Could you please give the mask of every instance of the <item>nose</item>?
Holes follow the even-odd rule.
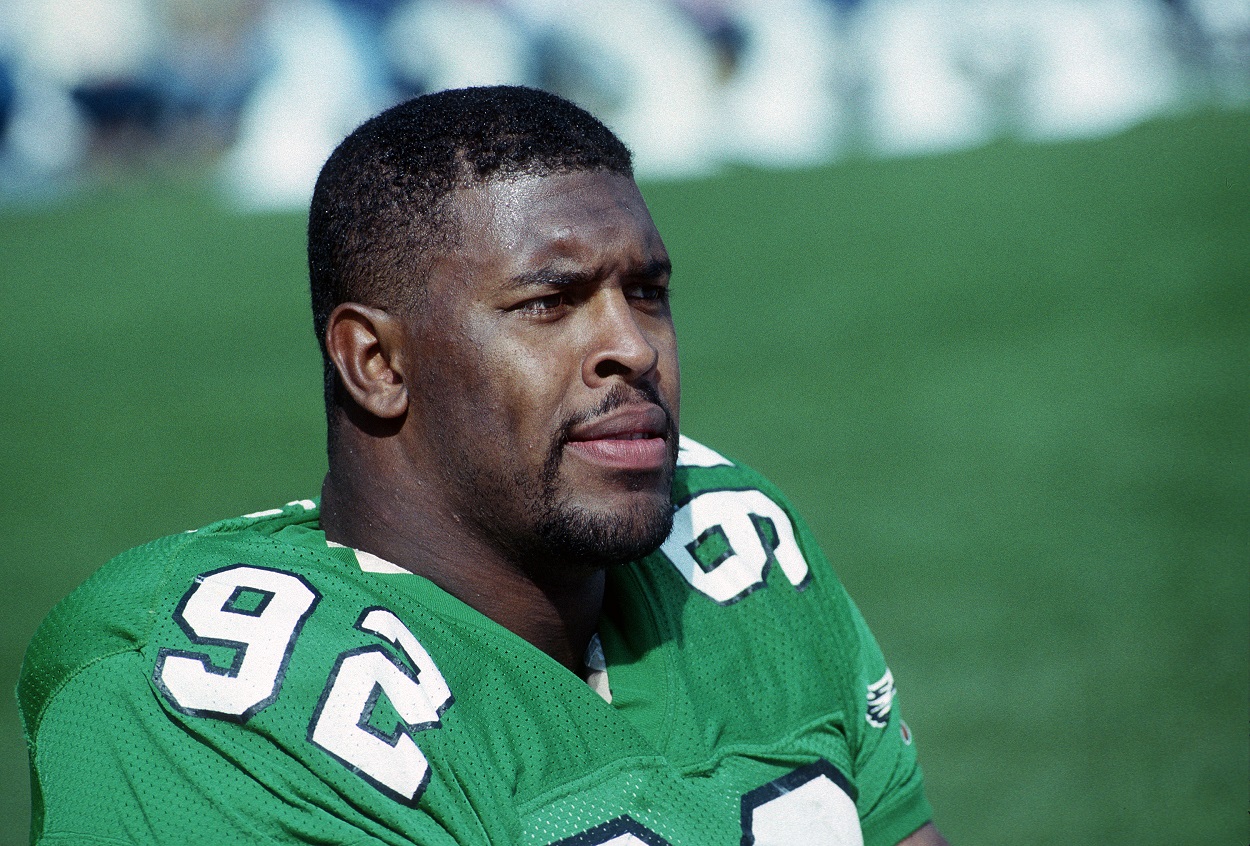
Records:
[[[618,288],[600,291],[597,307],[588,310],[593,321],[591,332],[592,342],[583,363],[583,380],[588,386],[596,387],[615,376],[632,383],[652,372],[657,366],[659,355],[657,347],[640,321],[648,319],[636,311]]]

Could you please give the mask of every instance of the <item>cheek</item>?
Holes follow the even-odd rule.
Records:
[[[498,387],[518,425],[542,427],[549,424],[564,411],[568,385],[567,374],[552,357],[530,349],[521,348],[506,353],[500,362]]]
[[[554,439],[571,410],[565,406],[566,380],[561,368],[555,366],[551,355],[522,344],[501,343],[477,348],[482,358],[475,362],[474,373],[465,383],[468,403],[473,406],[476,420],[469,420],[485,435],[495,438],[495,444],[508,444],[509,448],[533,455],[538,462],[546,459]]]
[[[675,422],[678,415],[680,400],[680,370],[677,340],[675,334],[670,331],[662,340],[656,341],[659,358],[658,369],[660,374],[659,385],[661,393],[669,404]]]

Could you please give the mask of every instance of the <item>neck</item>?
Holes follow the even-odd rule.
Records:
[[[356,484],[351,480],[375,478],[367,472],[351,472],[334,458],[322,488],[321,525],[328,540],[366,551],[426,578],[448,593],[535,646],[581,677],[586,675],[583,660],[587,645],[597,626],[602,606],[605,577],[602,569],[580,568],[538,569],[517,560],[471,532],[459,515],[431,501],[430,492],[418,483],[411,489]]]

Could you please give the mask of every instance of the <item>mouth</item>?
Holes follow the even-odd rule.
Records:
[[[566,448],[585,461],[611,469],[636,472],[652,472],[665,468],[670,461],[669,428],[668,414],[657,405],[648,403],[621,407],[610,413],[573,427],[567,434]]]

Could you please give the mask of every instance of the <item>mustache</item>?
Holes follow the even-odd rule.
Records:
[[[676,428],[671,410],[653,384],[643,382],[632,386],[621,384],[614,386],[594,408],[574,414],[567,419],[561,427],[557,440],[558,445],[562,446],[569,442],[569,434],[573,428],[607,414],[621,407],[637,403],[641,401],[656,405],[664,412],[666,433],[670,440],[675,442]]]

